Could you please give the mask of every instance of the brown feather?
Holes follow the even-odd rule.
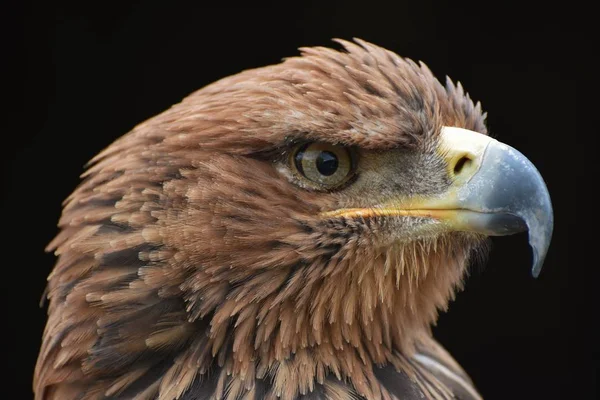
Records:
[[[348,220],[328,221],[318,218],[319,212],[365,199],[352,192],[322,193],[306,190],[292,183],[274,167],[277,156],[298,140],[314,140],[354,146],[368,152],[403,151],[412,154],[430,153],[442,125],[457,126],[485,133],[484,115],[457,84],[441,85],[425,65],[415,63],[359,39],[354,43],[339,41],[346,51],[305,47],[300,57],[289,58],[279,65],[242,72],[201,89],[168,110],[136,127],[93,159],[82,183],[65,202],[59,233],[48,248],[59,257],[48,282],[49,316],[35,373],[36,400],[109,398],[170,399],[394,399],[402,393],[419,393],[430,399],[451,397],[457,381],[472,385],[457,364],[430,337],[430,326],[460,287],[470,254],[480,246],[482,237],[459,233],[397,240],[382,221]],[[424,359],[458,372],[449,379],[440,368],[433,372],[416,358],[427,347]],[[410,222],[400,219],[389,222],[401,226]]]

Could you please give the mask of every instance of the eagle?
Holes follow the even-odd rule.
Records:
[[[122,136],[91,160],[79,186],[65,201],[57,235],[47,248],[58,256],[47,285],[48,315],[32,385],[37,400],[114,399],[200,400],[319,399],[343,400],[480,399],[477,388],[462,368],[432,336],[432,326],[461,288],[470,264],[486,255],[490,236],[527,232],[533,252],[533,276],[539,275],[552,235],[553,215],[548,190],[539,172],[523,154],[488,135],[481,103],[474,103],[459,83],[440,83],[426,66],[359,39],[338,41],[341,48],[309,47],[275,65],[245,71],[210,84]]]

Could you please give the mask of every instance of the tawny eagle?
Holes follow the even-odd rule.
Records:
[[[48,248],[59,256],[48,283],[49,314],[35,373],[34,386],[37,400],[104,399],[335,399],[480,399],[473,383],[447,352],[432,338],[431,326],[460,287],[470,260],[484,252],[487,236],[528,231],[534,259],[533,274],[538,275],[552,235],[552,210],[546,185],[532,163],[518,151],[488,136],[481,106],[472,102],[459,83],[441,84],[425,66],[363,41],[341,42],[343,51],[314,47],[277,65],[245,71],[202,88],[161,114],[142,123],[93,158],[80,186],[65,202],[58,235]]]

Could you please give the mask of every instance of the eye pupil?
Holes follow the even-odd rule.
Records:
[[[319,153],[316,161],[316,165],[317,169],[322,175],[329,176],[333,175],[337,171],[339,164],[338,158],[334,153],[327,151],[323,151]]]

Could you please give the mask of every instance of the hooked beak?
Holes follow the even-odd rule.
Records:
[[[456,231],[470,231],[492,236],[508,235],[528,230],[529,242],[533,250],[533,262],[532,273],[535,278],[539,275],[550,243],[553,227],[553,212],[548,190],[540,174],[533,164],[519,151],[488,136],[464,129],[453,127],[444,127],[441,133],[438,152],[447,162],[452,183],[447,191],[432,198],[415,198],[392,202],[368,209],[344,209],[323,213],[327,217],[412,216],[436,219],[446,229]]]

